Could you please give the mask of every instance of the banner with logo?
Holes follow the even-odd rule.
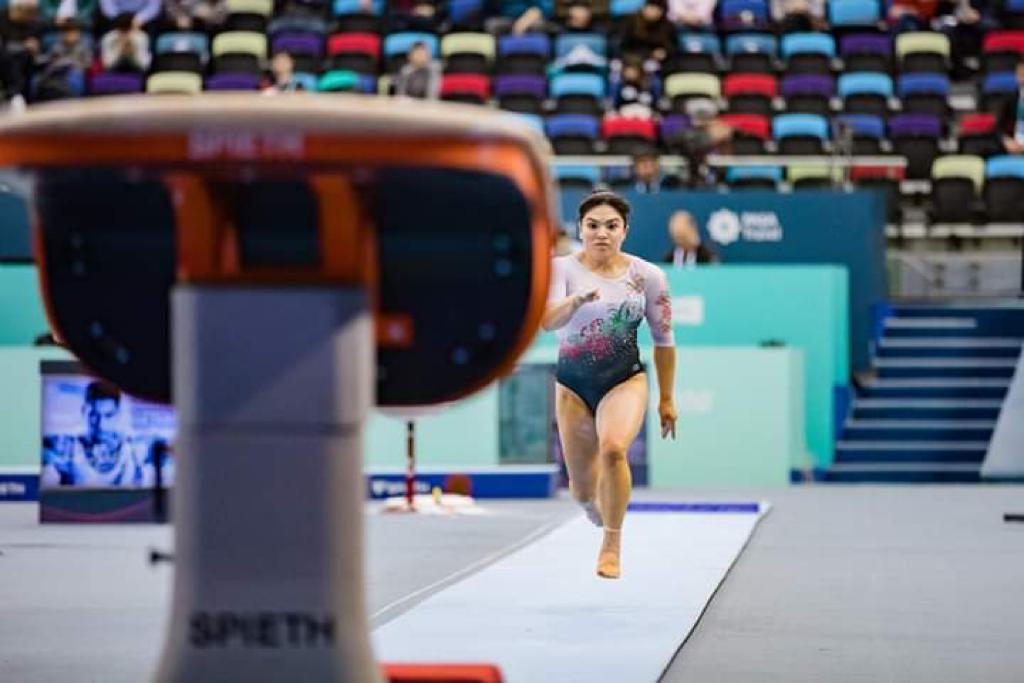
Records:
[[[850,279],[850,300],[851,364],[856,371],[869,367],[873,305],[884,301],[887,291],[885,261],[885,202],[883,193],[872,191],[843,192],[825,191],[803,191],[788,193],[769,191],[741,191],[726,193],[707,191],[669,191],[643,195],[632,191],[623,193],[632,206],[631,230],[624,247],[628,252],[659,263],[668,256],[673,245],[668,233],[669,220],[677,211],[686,211],[693,215],[705,243],[716,250],[724,263],[839,264],[848,267]],[[577,205],[587,193],[579,191],[562,192],[562,210],[567,229],[575,230],[575,214]]]

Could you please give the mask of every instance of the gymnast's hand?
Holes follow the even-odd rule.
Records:
[[[575,308],[578,308],[587,303],[600,299],[600,291],[596,288],[590,291],[576,294],[574,300]]]
[[[667,399],[662,399],[659,403],[659,414],[661,426],[661,435],[664,439],[670,434],[674,440],[676,437],[676,426],[677,414],[672,397]]]

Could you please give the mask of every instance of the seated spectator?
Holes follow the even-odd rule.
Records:
[[[693,216],[688,211],[677,211],[670,218],[668,232],[674,246],[665,255],[661,261],[669,263],[678,268],[692,267],[698,265],[720,263],[719,255],[710,247],[703,244]]]
[[[953,77],[958,80],[970,78],[977,67],[983,44],[985,34],[998,28],[998,23],[991,14],[988,0],[946,0],[939,4],[936,19],[933,23],[937,29],[946,35],[950,40]]]
[[[657,193],[664,189],[672,189],[680,186],[680,181],[678,177],[664,174],[661,168],[658,153],[654,150],[650,150],[634,155],[631,178],[628,188],[640,193],[647,194]]]
[[[1001,130],[1003,134],[1003,142],[1006,152],[1010,154],[1024,154],[1024,61],[1020,61],[1017,66],[1015,72],[1017,84],[1017,90],[1012,98],[1008,99],[998,117]]]
[[[9,100],[12,107],[21,108],[29,97],[29,85],[34,72],[36,60],[40,56],[41,46],[39,38],[44,26],[39,13],[38,0],[12,0],[0,19],[0,35],[3,41],[4,49],[3,71],[2,76],[5,100]]]
[[[936,13],[939,0],[893,0],[888,12],[888,20],[893,32],[898,33],[927,30]]]
[[[676,28],[666,16],[666,0],[647,0],[642,8],[627,20],[622,42],[623,55],[633,55],[645,60],[652,60],[659,64],[673,51],[676,39]]]
[[[772,19],[779,24],[783,33],[816,31],[827,30],[826,9],[825,0],[771,0]]]
[[[102,15],[113,22],[123,15],[129,15],[135,27],[141,29],[148,26],[161,15],[161,0],[99,0]]]
[[[110,71],[135,72],[143,72],[148,68],[151,60],[150,48],[148,35],[140,29],[137,23],[137,15],[126,13],[116,18],[113,23],[113,29],[103,36],[101,43],[101,59],[104,69]]]
[[[93,59],[92,49],[84,40],[79,26],[74,19],[68,19],[60,25],[60,36],[48,53],[40,59],[37,65],[37,75],[35,100],[51,100],[77,96],[81,95],[86,70],[91,66]]]
[[[680,28],[698,31],[703,30],[714,30],[714,11],[718,0],[668,0],[668,18]]]
[[[605,19],[607,15],[607,8],[606,4],[601,12],[595,5],[595,0],[568,0],[560,6],[559,19],[564,30],[569,33],[606,32],[608,27]]]
[[[487,0],[485,4],[486,16],[491,17],[485,22],[486,30],[494,35],[508,33],[521,34],[529,32],[557,32],[558,26],[550,21],[553,13],[553,0]]]
[[[437,60],[433,59],[425,43],[417,42],[410,49],[407,55],[407,62],[402,67],[395,79],[395,94],[399,96],[421,99],[437,99],[440,91],[441,67]]]
[[[228,13],[227,0],[165,0],[164,6],[166,11],[167,23],[167,30],[176,31],[191,31],[208,32],[217,30],[225,23]]]
[[[391,32],[410,31],[428,32],[432,33],[437,31],[443,20],[442,7],[436,0],[392,0],[388,5],[388,24]]]
[[[720,119],[717,104],[712,100],[705,98],[693,98],[686,103],[686,112],[691,122],[691,127],[682,132],[677,144],[688,163],[688,181],[691,186],[712,185],[717,181],[713,172],[706,164],[706,157],[713,152],[727,151],[733,135],[733,129]]]
[[[635,57],[628,57],[623,63],[620,78],[620,82],[615,92],[614,107],[621,116],[636,118],[653,118],[657,97],[651,76],[644,70],[642,62]]]
[[[43,20],[58,26],[68,20],[73,20],[81,27],[90,27],[93,22],[93,18],[97,4],[95,0],[39,0],[40,12]]]
[[[286,52],[277,52],[271,60],[271,74],[272,80],[263,87],[263,93],[288,92],[293,92],[305,89],[301,83],[295,79],[294,62],[292,56]]]

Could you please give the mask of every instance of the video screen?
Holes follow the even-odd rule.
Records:
[[[123,393],[116,386],[74,370],[74,364],[62,363],[57,371],[45,368],[58,364],[44,363],[42,378],[42,466],[40,485],[43,490],[63,488],[153,488],[157,481],[157,463],[160,463],[160,485],[167,487],[173,485],[174,467],[172,449],[176,428],[175,412],[172,406],[149,403]]]

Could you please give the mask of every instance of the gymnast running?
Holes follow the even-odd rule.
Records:
[[[632,487],[627,452],[644,421],[648,397],[648,376],[638,354],[637,331],[640,321],[646,317],[655,343],[654,358],[660,392],[659,411],[662,438],[675,437],[676,412],[673,396],[675,352],[671,318],[671,302],[666,275],[657,266],[621,251],[629,228],[630,204],[613,192],[595,192],[584,199],[577,212],[583,249],[579,253],[555,258],[551,291],[542,324],[546,330],[559,330],[559,354],[556,373],[556,417],[572,493],[594,525],[603,526],[603,540],[598,556],[597,575],[607,578],[619,578],[621,530]]]

